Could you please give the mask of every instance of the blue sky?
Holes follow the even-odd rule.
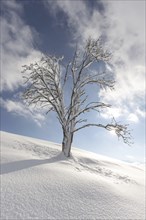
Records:
[[[93,128],[86,128],[75,135],[73,145],[80,148],[131,162],[143,162],[145,154],[145,54],[145,1],[119,1],[69,1],[61,0],[55,1],[31,0],[18,0],[16,1],[8,0],[6,1],[1,1],[1,97],[1,130],[56,142],[61,143],[62,139],[62,132],[54,113],[50,113],[47,117],[44,113],[25,106],[19,96],[23,88],[23,81],[21,71],[21,66],[39,60],[42,54],[52,54],[58,56],[64,55],[65,63],[70,60],[74,52],[76,43],[82,46],[89,36],[95,39],[102,35],[106,41],[108,47],[113,52],[112,63],[115,69],[115,75],[116,83],[114,91],[108,91],[100,90],[97,95],[100,101],[111,103],[114,106],[106,112],[102,112],[100,116],[95,113],[90,114],[90,119],[109,123],[112,116],[118,121],[128,124],[134,138],[134,144],[130,147],[126,145],[113,134],[101,129]],[[89,95],[92,95],[92,87]]]

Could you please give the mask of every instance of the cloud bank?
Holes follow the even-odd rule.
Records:
[[[2,8],[1,21],[1,40],[0,44],[1,48],[1,92],[9,91],[14,93],[19,87],[23,85],[23,81],[21,72],[23,64],[28,64],[37,60],[41,57],[41,52],[35,49],[33,45],[34,41],[34,35],[37,34],[34,29],[27,25],[22,19],[23,9],[22,5],[18,2],[14,1],[3,1],[1,4]],[[7,111],[32,120],[38,125],[41,126],[41,123],[45,120],[44,116],[30,107],[26,107],[21,101],[15,101],[8,99],[1,99],[1,107],[5,108]]]
[[[2,7],[1,22],[1,40],[0,44],[1,48],[1,90],[4,91],[13,91],[19,87],[22,83],[22,77],[21,75],[22,65],[26,64],[30,62],[30,59],[33,63],[33,61],[41,56],[41,55],[40,51],[36,50],[33,45],[35,31],[22,20],[21,16],[23,13],[23,8],[21,4],[15,1],[3,1],[1,7]]]
[[[23,116],[25,118],[30,119],[35,122],[38,126],[42,126],[41,125],[45,120],[45,116],[41,113],[40,112],[40,111],[35,109],[32,107],[27,107],[26,105],[19,101],[16,101],[8,99],[5,100],[1,98],[0,102],[1,106],[7,110],[7,112],[8,112],[19,115],[19,116]]]
[[[106,118],[112,115],[118,118],[126,115],[127,119],[136,123],[139,117],[144,117],[145,115],[144,109],[145,91],[145,1],[94,1],[94,7],[90,5],[89,1],[69,1],[58,0],[54,1],[46,1],[45,4],[50,12],[52,10],[55,15],[61,10],[66,15],[69,27],[73,35],[74,41],[84,42],[90,36],[93,38],[97,38],[101,36],[105,39],[108,46],[113,53],[112,63],[114,67],[115,77],[116,83],[114,91],[108,91],[101,90],[99,95],[101,100],[113,104],[115,108],[111,108],[109,112],[105,112],[102,116]]]
[[[139,122],[139,119],[145,117],[145,45],[145,1],[94,1],[94,8],[90,1],[71,1],[57,0],[55,1],[43,1],[44,6],[48,9],[48,13],[52,13],[52,15],[57,15],[58,12],[62,11],[66,17],[67,22],[67,26],[71,31],[74,41],[82,43],[90,36],[96,39],[101,36],[105,39],[108,46],[113,52],[112,65],[113,63],[116,82],[115,89],[114,91],[108,91],[101,90],[99,94],[101,101],[112,103],[114,107],[107,111],[102,113],[103,118],[108,118],[115,115],[115,118],[126,117],[126,119],[135,123]],[[2,1],[1,28],[1,91],[11,91],[13,92],[22,85],[21,66],[37,60],[41,57],[41,52],[34,48],[34,36],[38,34],[32,27],[28,26],[22,18],[23,12],[23,7],[20,1]]]

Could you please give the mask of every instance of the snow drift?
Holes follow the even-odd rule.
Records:
[[[1,215],[1,219],[51,219],[58,219],[62,220],[77,219],[104,219],[111,220],[138,219],[140,220],[145,219],[145,193],[144,170],[144,166],[134,165],[110,158],[74,148],[72,150],[72,155],[69,159],[64,157],[61,152],[61,146],[54,143],[13,134],[1,132]]]

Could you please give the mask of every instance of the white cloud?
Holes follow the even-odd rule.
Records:
[[[144,118],[146,116],[146,112],[141,110],[142,109],[137,108],[136,111],[137,115]]]
[[[145,63],[144,65],[145,53],[144,49],[145,47],[145,11],[144,7],[145,3],[142,1],[111,1],[110,3],[104,2],[108,19],[107,35],[109,44],[114,51],[113,62],[115,69],[115,75],[116,81],[115,90],[107,93],[101,90],[100,96],[102,99],[111,103],[115,106],[117,106],[122,109],[123,112],[127,111],[130,113],[126,115],[128,119],[134,122],[138,122],[138,117],[144,117],[144,114],[139,114],[135,110],[141,108],[144,113],[145,87]]]
[[[109,3],[105,3],[106,5],[107,14],[109,18],[107,32],[109,43],[115,52],[114,54],[113,61],[115,68],[116,76],[116,83],[115,90],[107,94],[102,91],[100,94],[102,99],[103,99],[117,105],[122,109],[124,107],[129,110],[129,113],[135,114],[135,121],[137,116],[134,111],[138,108],[143,108],[145,96],[145,67],[144,63],[145,55],[144,47],[145,43],[145,17],[144,2],[134,1],[125,1],[123,4],[123,1],[112,1]],[[134,120],[134,117],[129,116],[127,117]]]
[[[60,10],[61,10],[66,14],[67,18],[68,25],[70,29],[75,40],[80,40],[81,42],[85,40],[90,36],[92,36],[92,38],[98,38],[101,34],[101,30],[103,25],[104,27],[104,21],[100,14],[100,12],[96,10],[95,9],[91,15],[91,13],[85,1],[81,1],[75,2],[77,1],[71,1],[58,0],[54,1],[45,1],[46,8],[47,6],[50,13],[51,12],[55,14]]]
[[[126,106],[128,105],[122,105],[124,106],[119,105],[119,107],[114,107],[108,108],[104,110],[101,110],[103,111],[99,114],[105,119],[112,119],[113,117],[117,120],[119,120],[119,118],[123,118],[123,116],[127,120],[134,123],[138,123],[140,119],[141,118],[145,118],[146,112],[141,110],[142,109],[137,108],[136,110],[135,108],[130,111],[128,107]]]
[[[20,16],[23,11],[21,4],[15,1],[3,1],[2,4],[2,9],[4,13],[1,14],[1,89],[2,91],[7,90],[13,91],[21,85],[22,85],[22,74],[21,76],[22,65],[24,65],[34,61],[35,59],[39,59],[41,57],[41,53],[33,47],[34,34],[34,30],[24,23]]]
[[[133,122],[136,123],[139,121],[138,116],[136,114],[132,113],[130,113],[128,117],[128,120]]]
[[[107,109],[102,111],[100,115],[104,118],[107,119],[114,117],[114,118],[118,118],[122,116],[123,114],[127,114],[127,110],[125,109],[120,108],[116,107],[110,107],[112,108],[107,108]]]
[[[117,48],[118,48],[119,54],[118,54],[121,59],[126,58],[128,62],[133,60],[131,59],[133,59],[140,64],[144,64],[144,55],[145,51],[143,46],[145,42],[145,2],[143,1],[113,1],[109,2],[102,2],[105,4],[106,10],[106,14],[108,18],[107,35],[109,40],[111,41],[112,47]]]
[[[74,39],[83,42],[90,36],[97,39],[100,35],[104,35],[107,37],[107,41],[113,51],[113,59],[112,61],[115,67],[115,75],[116,81],[115,90],[110,92],[104,92],[102,89],[99,94],[102,101],[111,103],[114,107],[105,112],[101,113],[104,118],[108,118],[112,115],[116,118],[124,116],[128,119],[133,119],[129,114],[135,115],[135,121],[136,123],[136,118],[145,117],[144,107],[145,91],[145,53],[144,49],[145,41],[145,32],[144,34],[145,26],[145,5],[144,1],[101,1],[104,7],[104,11],[100,11],[96,8],[89,9],[86,1],[71,1],[58,0],[54,1],[43,1],[49,10],[55,13],[59,10],[62,10],[67,16],[68,25],[73,35]],[[35,50],[33,46],[34,36],[34,30],[24,23],[24,22],[21,18],[21,13],[23,13],[23,7],[19,2],[13,1],[3,1],[2,7],[7,11],[1,17],[1,50],[2,54],[1,69],[1,87],[2,91],[7,90],[13,91],[21,85],[22,85],[21,68],[22,65],[32,62],[41,56],[40,51]]]
[[[99,97],[106,102],[112,103],[115,106],[120,107],[124,114],[123,108],[124,109],[125,107],[125,110],[129,108],[130,111],[135,111],[135,109],[137,109],[141,108],[141,105],[144,105],[145,95],[145,70],[143,66],[133,66],[130,68],[119,68],[117,67],[115,90],[110,91],[100,90]]]
[[[34,37],[34,33],[37,34],[31,27],[25,24],[21,18],[22,12],[23,14],[23,9],[22,5],[18,2],[14,1],[3,1],[1,7],[2,5],[1,23],[1,43],[0,41],[1,47],[1,91],[13,91],[23,85],[23,80],[21,72],[22,70],[22,65],[28,64],[37,60],[41,57],[41,52],[33,48]],[[1,98],[1,106],[11,113],[19,115],[32,120],[40,126],[42,122],[44,122],[45,117],[36,110],[37,109],[28,108],[22,103],[18,101],[13,101],[9,99],[5,100]]]
[[[23,11],[23,9],[21,5],[21,4],[16,3],[16,1],[14,0],[10,1],[3,1],[2,3],[4,7],[7,7],[11,10],[17,11],[18,13],[18,11],[21,12]]]
[[[49,10],[53,8],[53,12],[56,13],[61,9],[67,16],[68,25],[72,32],[74,39],[84,41],[90,36],[97,39],[101,35],[106,35],[107,43],[113,52],[112,64],[114,65],[115,71],[115,77],[116,81],[115,90],[110,92],[100,91],[100,100],[111,103],[116,108],[111,110],[108,115],[102,114],[105,117],[109,117],[109,114],[115,114],[115,117],[119,117],[125,115],[129,119],[134,119],[130,114],[134,114],[135,115],[135,123],[138,117],[144,117],[145,82],[145,12],[145,1],[101,1],[104,8],[102,12],[96,8],[89,8],[86,1],[70,1],[55,0],[52,5],[48,0],[45,5],[49,5]],[[141,108],[142,114],[134,111]]]
[[[2,107],[6,109],[7,111],[18,115],[21,116],[25,117],[25,118],[33,120],[38,126],[41,126],[42,122],[46,121],[45,120],[45,118],[43,114],[39,113],[41,111],[37,111],[35,108],[29,107],[28,107],[22,103],[18,101],[14,101],[10,100],[9,99],[5,100],[1,98],[0,102],[1,106]]]

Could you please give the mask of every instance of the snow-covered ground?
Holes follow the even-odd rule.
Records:
[[[2,220],[7,219],[41,219],[45,220],[50,219],[64,220],[89,219],[124,220],[140,220],[145,219],[145,205],[144,166],[133,165],[120,161],[74,148],[72,150],[72,156],[69,160],[61,154],[61,146],[57,144],[45,141],[17,135],[4,132],[1,132],[1,218]]]

